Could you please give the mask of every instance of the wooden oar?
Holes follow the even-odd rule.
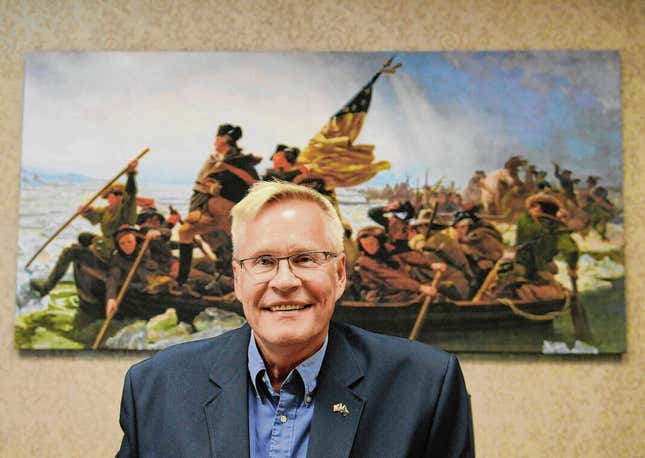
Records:
[[[49,243],[57,237],[81,212],[78,209],[40,248],[30,259],[25,266],[26,270],[40,253],[47,247]],[[125,167],[84,205],[83,208],[88,207],[99,197],[128,170],[129,164]],[[134,160],[140,160],[151,148],[146,148],[140,152]]]
[[[92,346],[92,350],[97,350],[112,319],[118,310],[118,308],[135,273],[142,259],[144,254],[148,247],[150,242],[147,238],[140,249],[139,253],[132,266],[116,298],[116,307],[115,311],[108,315],[95,340]]]
[[[409,336],[409,340],[416,340],[416,339],[425,319],[429,306],[433,297],[427,296],[424,301],[417,317],[415,323],[411,332]],[[436,289],[437,288],[443,273],[442,271],[437,271],[433,279],[431,286]]]
[[[488,291],[492,284],[497,278],[501,264],[504,259],[503,255],[496,262],[493,268],[487,275],[484,281],[472,300],[472,302],[476,303],[480,302],[483,295]]]
[[[579,301],[577,285],[577,278],[570,274],[570,280],[572,285],[573,297],[572,296],[570,311],[574,329],[575,337],[580,340],[589,342],[592,336],[584,304]]]

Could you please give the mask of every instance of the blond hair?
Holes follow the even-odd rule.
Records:
[[[316,203],[323,211],[329,223],[328,234],[333,250],[339,253],[344,251],[343,239],[344,235],[344,229],[337,211],[329,200],[312,188],[278,180],[271,181],[261,181],[254,184],[244,198],[231,209],[232,224],[231,228],[233,248],[233,253],[237,252],[237,241],[243,227],[258,216],[261,211],[267,207],[276,203],[286,201],[306,201]]]

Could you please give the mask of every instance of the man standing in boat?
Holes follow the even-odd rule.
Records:
[[[603,240],[607,240],[607,223],[617,214],[617,210],[615,206],[608,198],[609,192],[605,187],[597,185],[600,177],[592,176],[587,177],[587,187],[585,191],[585,198],[582,203],[584,212],[585,212],[589,221],[589,226],[595,229],[599,234]]]
[[[217,257],[216,271],[228,275],[232,274],[230,265],[232,257],[230,209],[243,198],[251,185],[259,179],[255,166],[262,160],[251,154],[243,154],[236,142],[242,137],[242,128],[228,124],[223,124],[218,127],[214,143],[214,151],[206,160],[196,179],[190,203],[190,211],[179,230],[180,252],[178,282],[183,285],[188,279],[192,261],[194,236],[198,234],[203,235],[207,242],[213,246]]]
[[[477,288],[483,283],[487,275],[502,256],[504,252],[504,245],[502,235],[494,226],[481,220],[477,214],[478,206],[469,209],[457,211],[453,217],[452,226],[455,230],[458,243],[467,259],[476,284]]]
[[[578,204],[574,188],[574,186],[580,182],[580,179],[576,178],[577,179],[572,178],[572,171],[567,169],[561,170],[559,164],[553,162],[554,168],[554,173],[556,177],[559,181],[565,198],[573,202],[577,206]]]
[[[579,250],[575,241],[571,236],[571,232],[561,219],[560,214],[564,207],[560,201],[552,195],[538,193],[531,196],[526,200],[526,210],[519,218],[517,224],[515,266],[509,281],[505,282],[506,286],[500,286],[500,295],[505,296],[511,291],[515,297],[524,300],[545,300],[563,297],[565,292],[563,287],[553,276],[558,272],[558,268],[554,261],[555,255],[562,254],[567,264],[567,272],[574,281],[577,277],[577,264],[579,257]]]
[[[63,277],[72,262],[80,262],[91,268],[105,270],[115,248],[114,234],[123,224],[134,224],[137,218],[136,209],[136,200],[137,188],[135,179],[136,169],[138,163],[135,159],[128,166],[126,184],[116,183],[110,186],[102,196],[108,202],[107,206],[101,207],[79,207],[79,213],[93,225],[99,224],[102,235],[85,232],[78,235],[78,242],[67,247],[63,250],[50,274],[46,280],[31,279],[30,287],[39,293],[41,297],[49,293]]]
[[[167,220],[155,207],[147,207],[140,211],[136,222],[140,232],[144,236],[151,232],[149,249],[152,259],[158,264],[160,269],[167,274],[175,278],[177,277],[179,264],[177,259],[172,254],[172,250],[170,242],[173,227],[179,219],[179,213],[171,214]]]
[[[308,170],[306,166],[302,164],[296,165],[296,161],[300,153],[300,149],[296,147],[290,147],[283,144],[276,145],[275,151],[271,157],[272,163],[272,168],[267,169],[261,178],[265,181],[269,181],[275,179],[283,181],[298,183],[307,176]]]

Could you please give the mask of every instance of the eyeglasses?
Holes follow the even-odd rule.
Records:
[[[122,196],[123,194],[123,192],[121,191],[113,191],[109,193],[112,194],[116,196]]]
[[[338,253],[323,251],[307,251],[286,256],[278,257],[277,256],[265,255],[237,260],[234,260],[250,274],[261,279],[270,279],[277,271],[280,260],[287,260],[289,267],[294,275],[300,277],[316,271],[326,264],[329,259],[337,257]]]

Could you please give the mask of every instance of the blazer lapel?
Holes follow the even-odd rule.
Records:
[[[348,457],[352,449],[365,401],[349,387],[362,378],[363,372],[357,362],[352,350],[342,333],[334,330],[333,322],[330,330],[328,347],[319,377],[318,392],[315,397],[315,407],[307,456],[311,458],[322,456],[333,458]]]
[[[214,384],[212,394],[205,402],[204,409],[209,433],[211,456],[218,458],[238,457],[243,458],[249,458],[248,409],[248,401],[247,352],[250,335],[250,327],[246,325],[238,330],[232,332],[228,341],[220,342],[207,357],[211,366],[209,377]]]

